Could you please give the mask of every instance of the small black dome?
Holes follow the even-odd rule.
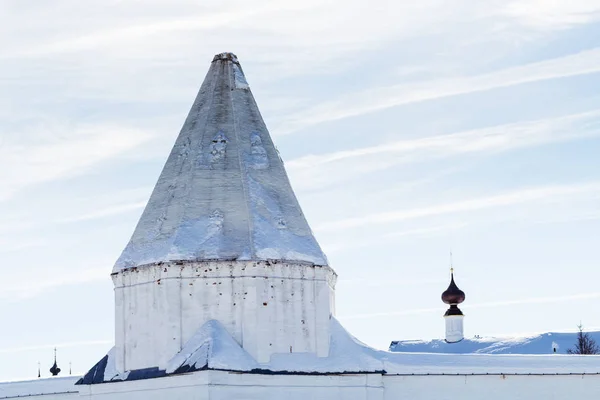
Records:
[[[447,290],[442,293],[441,297],[442,301],[446,304],[458,304],[462,303],[465,299],[465,293],[457,287],[454,281],[453,274],[452,272],[451,277],[451,281],[449,286]]]
[[[57,357],[56,352],[57,354],[57,350],[55,347],[54,352],[54,363],[50,370],[50,372],[52,375],[53,376],[57,376],[61,371],[61,370],[58,366],[57,361]]]
[[[58,366],[56,361],[55,360],[54,364],[50,370],[50,372],[52,375],[53,376],[57,376],[61,371],[61,370]]]

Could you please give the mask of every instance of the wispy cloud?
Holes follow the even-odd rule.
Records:
[[[289,116],[279,127],[273,130],[277,134],[287,134],[306,127],[329,121],[333,121],[366,114],[401,105],[452,96],[489,90],[504,87],[539,81],[600,72],[600,49],[596,48],[553,59],[536,62],[480,75],[459,77],[448,79],[385,86],[344,96],[342,99],[324,103],[302,111],[298,114]]]
[[[314,168],[324,164],[368,156],[378,156],[384,154],[393,154],[399,162],[431,160],[430,159],[470,153],[505,151],[563,141],[577,140],[582,138],[600,136],[600,110],[588,112],[538,120],[506,124],[450,134],[410,140],[404,140],[351,150],[341,151],[319,155],[309,155],[291,161],[285,165],[290,169]]]
[[[154,65],[161,59],[172,63],[188,53],[188,48],[197,48],[199,52],[235,51],[244,54],[252,54],[256,63],[269,64],[270,75],[290,71],[306,73],[330,69],[329,62],[370,48],[384,46],[388,41],[431,29],[431,25],[442,26],[450,14],[461,15],[461,10],[469,10],[463,5],[456,5],[441,12],[430,12],[442,2],[438,0],[425,0],[409,3],[376,2],[366,9],[362,0],[347,0],[341,8],[337,1],[328,0],[295,2],[287,1],[266,1],[256,5],[241,1],[202,4],[185,0],[178,0],[171,4],[150,4],[141,14],[139,7],[127,1],[113,4],[109,14],[105,8],[91,6],[93,17],[76,20],[67,17],[66,7],[41,7],[44,12],[34,16],[27,10],[17,9],[31,19],[39,18],[39,23],[31,25],[38,33],[35,41],[29,41],[29,35],[24,35],[18,43],[7,41],[1,58],[38,57],[56,57],[62,55],[75,55],[91,51],[101,54],[110,54],[113,63],[126,52],[129,61],[141,58]],[[8,22],[8,27],[0,27],[0,39],[20,28]],[[69,35],[56,35],[54,27],[58,24],[68,26]],[[354,29],[358,23],[362,30]]]
[[[526,203],[538,203],[546,201],[555,201],[561,197],[569,197],[571,201],[575,197],[587,197],[600,194],[600,182],[578,184],[549,186],[524,189],[496,195],[471,199],[449,203],[444,203],[432,206],[376,213],[360,217],[350,218],[334,221],[316,226],[316,230],[322,232],[350,229],[373,225],[385,224],[425,217],[464,212],[475,211],[499,207],[503,207]]]
[[[338,285],[347,286],[376,287],[391,286],[409,286],[418,285],[447,284],[446,279],[416,279],[403,277],[403,279],[395,279],[375,280],[369,277],[365,277],[360,279],[339,279],[337,283]]]
[[[596,292],[594,293],[589,293],[549,297],[542,297],[518,299],[496,302],[490,302],[475,304],[470,304],[469,308],[473,309],[478,308],[486,308],[503,307],[511,305],[537,304],[558,303],[585,300],[596,299],[600,298],[600,292]],[[365,319],[383,317],[409,315],[414,315],[438,312],[440,311],[440,307],[434,308],[426,308],[407,310],[384,312],[359,314],[342,316],[335,317],[343,320],[360,319]]]
[[[454,224],[448,224],[412,229],[399,230],[386,233],[374,237],[371,235],[355,240],[346,239],[331,243],[325,243],[323,246],[324,251],[328,254],[338,253],[350,249],[358,249],[380,245],[392,242],[396,242],[399,237],[424,237],[431,236],[461,229],[467,226],[467,223],[456,223]]]
[[[10,302],[14,302],[19,301],[37,296],[49,290],[64,286],[89,283],[104,280],[110,280],[110,268],[103,267],[101,268],[88,268],[66,273],[54,273],[50,276],[45,277],[39,276],[32,278],[28,278],[25,282],[21,283],[18,279],[13,279],[9,282],[0,283],[0,298]]]
[[[18,347],[0,348],[0,354],[23,353],[23,352],[43,350],[50,350],[55,348],[59,348],[63,349],[66,348],[89,347],[89,346],[106,345],[114,342],[111,340],[92,340],[88,341],[70,342],[64,343],[52,344],[48,344],[28,346]]]
[[[152,137],[151,133],[127,127],[110,125],[93,125],[73,126],[60,124],[45,126],[33,131],[22,132],[18,135],[7,136],[0,147],[0,158],[6,167],[0,170],[0,180],[2,184],[1,200],[30,185],[57,180],[82,174],[90,167],[104,161],[111,159],[128,150],[134,148]]]
[[[134,202],[125,204],[121,204],[112,206],[92,212],[90,213],[72,216],[60,220],[57,222],[65,223],[85,221],[98,219],[122,214],[142,208],[146,205],[147,201],[142,201],[140,202]]]
[[[317,155],[309,155],[292,160],[286,164],[295,184],[304,189],[313,189],[325,187],[333,183],[356,178],[366,173],[388,169],[399,164],[414,163],[422,163],[437,159],[468,154],[490,154],[555,143],[573,141],[600,136],[600,111],[594,111],[538,120],[512,123],[448,134],[409,140],[401,140],[372,146]]]
[[[594,0],[546,1],[548,0],[518,0],[514,1],[506,2],[502,10],[502,14],[515,19],[526,26],[539,29],[565,29],[575,25],[589,23],[600,18],[600,3]]]
[[[52,41],[36,46],[19,50],[14,56],[30,56],[53,55],[62,53],[95,50],[102,47],[117,45],[122,45],[131,41],[142,40],[146,41],[150,36],[161,35],[177,32],[184,32],[217,29],[262,14],[272,11],[273,7],[269,5],[250,6],[239,3],[234,9],[224,10],[214,10],[193,15],[174,17],[167,19],[155,19],[150,22],[141,22],[137,24],[121,26],[114,26],[72,37]]]

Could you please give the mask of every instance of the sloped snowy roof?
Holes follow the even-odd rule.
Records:
[[[308,262],[318,265],[327,265],[327,260],[313,235],[294,194],[282,162],[269,134],[236,56],[229,52],[216,55],[130,241],[115,265],[114,271],[161,262],[187,260],[265,260],[269,259]]]
[[[259,368],[258,363],[241,347],[218,321],[212,320],[204,324],[192,338],[188,341],[184,347],[170,362],[165,373],[181,373],[194,370],[211,369],[229,369],[233,363],[240,369],[248,371]]]

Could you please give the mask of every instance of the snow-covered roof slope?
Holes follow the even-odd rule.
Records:
[[[130,241],[115,265],[114,273],[127,268],[168,261],[193,260],[282,260],[308,262],[318,265],[327,265],[327,260],[312,233],[292,189],[282,162],[269,134],[236,56],[229,52],[216,55]]]
[[[166,374],[186,372],[189,370],[216,369],[227,369],[234,361],[240,369],[247,370],[258,368],[258,364],[233,338],[219,322],[214,319],[205,323],[192,338],[188,341],[184,347],[170,362]]]
[[[8,382],[0,383],[0,399],[26,397],[57,394],[73,394],[73,396],[78,395],[78,391],[75,386],[75,382],[81,377],[71,377],[40,379],[30,381]]]
[[[536,335],[517,337],[480,337],[465,339],[457,343],[447,343],[443,340],[438,339],[429,341],[419,340],[393,341],[390,346],[390,351],[395,352],[414,352],[465,354],[473,353],[482,354],[553,354],[556,347],[556,353],[565,354],[568,349],[573,347],[577,340],[577,333],[558,333],[552,332]],[[600,332],[588,332],[591,337],[600,344]]]

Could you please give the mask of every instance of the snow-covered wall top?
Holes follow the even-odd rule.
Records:
[[[318,265],[327,265],[327,260],[314,237],[293,192],[282,162],[265,125],[236,56],[229,52],[216,55],[145,209],[129,243],[116,263],[114,271],[161,262],[187,260],[281,260],[306,262]]]
[[[395,352],[413,352],[464,354],[474,353],[483,354],[554,354],[554,348],[557,354],[565,354],[569,348],[573,347],[577,341],[577,333],[546,333],[532,336],[514,337],[478,337],[466,339],[457,343],[447,343],[441,339],[425,341],[426,340],[417,340],[395,341],[390,344],[390,351]],[[600,331],[595,332],[589,332],[589,334],[596,342],[600,343]]]
[[[87,373],[80,383],[85,385],[114,381],[141,380],[206,370],[218,370],[270,374],[371,374],[378,373],[386,375],[511,375],[600,374],[600,356],[544,355],[441,354],[388,352],[372,349],[351,336],[333,316],[330,320],[330,329],[331,335],[329,353],[328,357],[319,357],[310,353],[283,353],[273,354],[268,363],[259,363],[242,348],[218,321],[208,321],[199,330],[169,362],[165,370],[153,368],[119,374],[114,366],[115,360],[112,352]]]

